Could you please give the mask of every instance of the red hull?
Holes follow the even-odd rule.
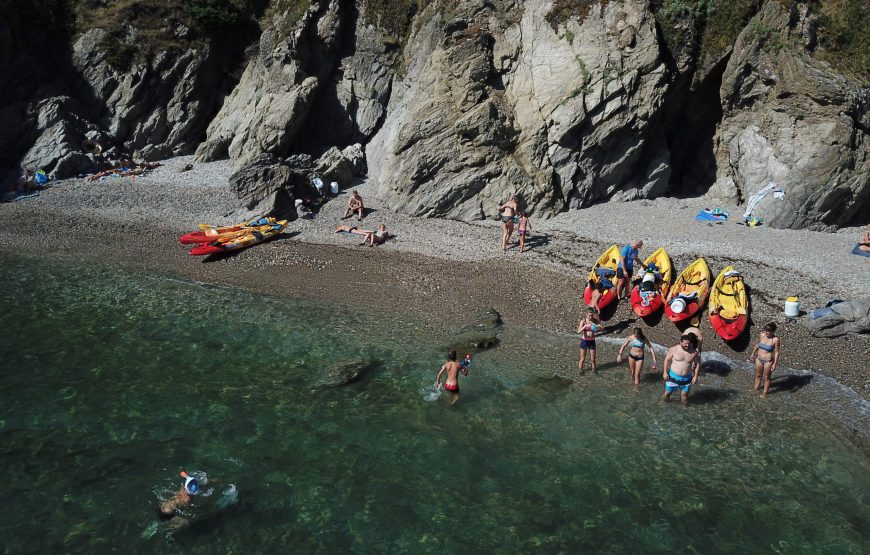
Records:
[[[596,307],[600,310],[604,308],[616,300],[615,288],[609,288],[600,296]],[[587,286],[584,291],[584,303],[588,306],[592,297],[592,289]]]
[[[687,303],[686,308],[682,313],[674,313],[671,309],[670,305],[665,305],[665,316],[673,322],[680,322],[688,319],[692,317],[700,311],[701,306],[697,301],[694,301]]]
[[[199,231],[188,233],[180,237],[179,240],[182,244],[193,244],[211,242],[220,238],[221,236],[237,232],[243,229],[243,226],[237,226],[220,231],[220,233],[207,235],[205,231]]]
[[[196,256],[201,256],[220,253],[227,252],[227,249],[221,246],[208,244],[200,244],[192,249],[189,253],[189,255]]]
[[[657,311],[663,304],[663,298],[660,291],[655,291],[654,295],[650,300],[648,305],[643,305],[638,286],[634,286],[631,291],[630,301],[633,309],[636,314],[641,317],[645,317],[650,315]]]
[[[710,323],[716,333],[726,341],[730,341],[740,336],[743,332],[747,323],[747,317],[742,315],[733,320],[729,320],[722,318],[716,314],[710,314]]]

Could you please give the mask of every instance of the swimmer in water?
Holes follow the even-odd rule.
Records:
[[[629,347],[628,363],[632,381],[634,385],[639,385],[639,380],[644,364],[644,355],[645,349],[648,349],[652,357],[651,369],[655,370],[657,364],[656,355],[651,343],[645,336],[640,327],[635,327],[632,334],[626,338],[619,351],[616,360],[618,364],[622,362],[622,356],[626,347]]]
[[[450,405],[451,407],[457,404],[460,398],[460,392],[458,380],[458,376],[460,372],[467,377],[468,373],[468,368],[457,362],[457,355],[455,350],[450,350],[447,355],[447,360],[442,366],[436,376],[435,387],[437,391],[441,386],[441,376],[446,373],[446,378],[444,384],[444,389],[452,395],[453,399]]]
[[[181,510],[191,505],[192,497],[198,495],[201,491],[202,486],[197,478],[190,475],[183,470],[180,474],[184,481],[181,487],[171,498],[164,501],[160,504],[159,512],[161,521],[167,522],[171,530],[177,530],[186,526],[190,523],[189,519],[181,514]]]
[[[754,362],[755,372],[754,390],[757,391],[761,388],[762,378],[764,383],[764,387],[760,398],[765,399],[768,393],[770,386],[772,374],[776,367],[780,356],[781,342],[779,337],[775,334],[777,327],[774,322],[770,322],[761,329],[759,340],[750,357],[750,361]]]

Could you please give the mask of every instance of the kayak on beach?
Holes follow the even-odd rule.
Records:
[[[237,235],[245,232],[246,229],[254,227],[274,224],[277,218],[269,217],[261,217],[250,221],[241,223],[231,226],[211,226],[207,224],[199,224],[200,230],[182,235],[179,239],[182,244],[193,244],[211,242],[232,235]]]
[[[710,280],[711,276],[709,268],[704,258],[699,258],[682,271],[670,291],[665,308],[665,315],[672,321],[676,323],[690,318],[700,311],[706,301],[710,291]]]
[[[710,295],[709,310],[709,317],[711,325],[718,335],[728,342],[736,338],[744,331],[748,321],[749,302],[744,281],[738,272],[731,266],[727,266],[718,276],[715,281]]]
[[[189,254],[193,256],[199,256],[222,253],[245,248],[265,241],[281,233],[287,224],[287,220],[281,220],[271,224],[247,228],[243,234],[231,236],[194,247]]]
[[[656,276],[653,289],[649,291],[643,291],[643,278],[647,271],[641,273],[642,278],[634,286],[631,291],[630,302],[635,313],[641,317],[648,316],[661,308],[670,289],[672,278],[672,266],[669,256],[663,247],[659,247],[645,260],[644,266],[655,270]]]
[[[587,280],[587,284],[584,291],[584,302],[588,305],[592,303],[593,287],[589,287],[589,281],[593,281],[596,287],[600,286],[602,290],[597,302],[596,306],[599,310],[605,307],[616,299],[615,284],[616,269],[620,258],[620,251],[617,245],[614,244],[609,247],[599,258],[588,275]]]

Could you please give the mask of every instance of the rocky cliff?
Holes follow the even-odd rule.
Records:
[[[128,45],[151,36],[129,24],[122,32],[97,25],[71,34],[51,57],[63,70],[45,74],[39,86],[15,78],[26,59],[48,55],[29,51],[18,59],[0,55],[0,77],[16,85],[0,112],[0,140],[7,168],[22,163],[67,176],[98,162],[83,146],[101,145],[151,160],[196,151],[198,161],[232,158],[249,207],[282,189],[299,191],[300,179],[317,174],[348,184],[353,175],[368,172],[391,208],[411,214],[471,220],[496,216],[499,204],[515,193],[539,217],[597,202],[675,195],[699,195],[741,203],[772,182],[777,192],[756,203],[754,213],[771,226],[825,229],[870,222],[870,163],[867,136],[870,120],[866,35],[850,31],[870,21],[870,7],[858,0],[800,3],[787,0],[680,2],[672,0],[558,0],[537,2],[514,0],[276,0],[246,15],[259,20],[260,32],[217,41],[179,20],[163,30],[164,41],[123,69],[107,47],[107,36]],[[0,22],[0,45],[22,43],[22,31]],[[274,177],[258,192],[245,172]],[[196,5],[223,6],[222,0],[204,0]]]

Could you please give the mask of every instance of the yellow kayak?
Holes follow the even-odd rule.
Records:
[[[614,244],[605,251],[599,258],[588,275],[587,282],[584,292],[584,302],[588,305],[591,303],[593,290],[588,283],[590,280],[594,282],[596,286],[601,285],[603,290],[597,302],[597,308],[602,309],[616,299],[615,284],[616,286],[616,269],[619,262],[620,252],[618,246]]]
[[[749,301],[744,281],[738,272],[731,266],[727,266],[718,276],[714,282],[710,295],[709,312],[710,323],[717,334],[727,341],[733,340],[743,332],[748,321]]]
[[[642,291],[640,282],[632,288],[630,299],[633,310],[642,317],[652,314],[662,306],[671,286],[672,276],[672,267],[670,258],[664,248],[660,247],[647,257],[644,263],[646,267],[655,266],[657,277],[654,287],[651,291]]]
[[[271,224],[248,228],[246,233],[217,240],[207,244],[201,244],[190,251],[190,255],[198,256],[226,252],[243,248],[265,241],[281,233],[288,222],[287,220],[281,220]]]
[[[704,258],[699,258],[687,267],[680,275],[670,289],[665,308],[665,315],[673,322],[685,320],[695,315],[703,306],[710,292],[711,282],[711,276],[709,268]]]

